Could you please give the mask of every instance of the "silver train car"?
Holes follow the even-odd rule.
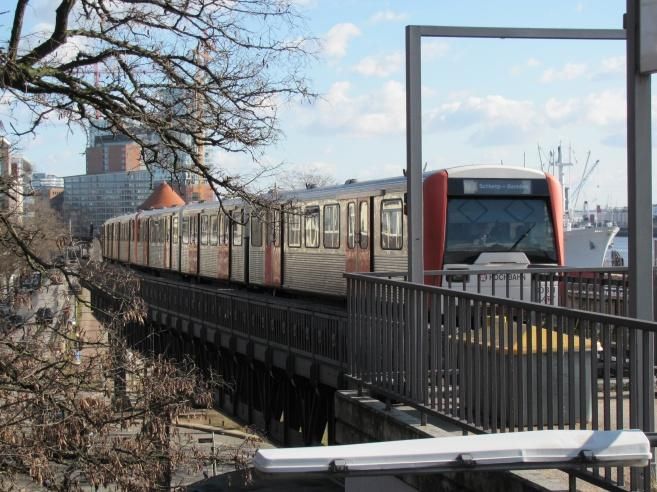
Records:
[[[236,282],[249,285],[343,297],[347,293],[343,272],[405,271],[407,267],[407,218],[405,206],[406,178],[398,177],[360,183],[348,182],[343,185],[289,192],[282,195],[282,201],[291,204],[281,210],[252,210],[238,202],[224,203],[223,210],[217,202],[193,203],[183,206],[137,212],[110,219],[102,227],[103,253],[106,259],[150,269],[175,272],[185,276]],[[507,253],[514,260],[520,256],[524,264],[563,265],[560,186],[552,176],[530,169],[495,166],[464,166],[426,174],[423,182],[424,206],[425,266],[430,269],[483,267],[477,259],[493,253],[497,262]],[[488,239],[494,225],[499,230],[495,244]]]

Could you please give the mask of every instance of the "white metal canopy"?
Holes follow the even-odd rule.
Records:
[[[604,466],[618,465],[631,466],[646,466],[651,457],[650,442],[642,431],[552,430],[408,440],[349,445],[302,448],[262,449],[255,454],[254,466],[260,472],[276,474],[285,473],[324,473],[329,472],[390,474],[461,469],[498,468],[509,470],[523,468],[559,468],[570,464],[589,465],[594,463]]]

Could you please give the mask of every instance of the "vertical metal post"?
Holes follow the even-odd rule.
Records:
[[[650,75],[641,74],[639,70],[639,47],[638,39],[639,15],[638,2],[634,0],[627,0],[626,28],[627,34],[627,140],[628,212],[629,238],[628,242],[630,283],[630,317],[649,320],[653,319],[652,276],[652,205],[651,140],[651,85]]]
[[[407,159],[408,227],[409,231],[408,242],[408,267],[409,281],[415,283],[423,283],[424,268],[423,257],[423,212],[422,177],[421,92],[421,34],[418,26],[406,26],[405,34],[406,38],[406,135]]]
[[[652,192],[651,129],[651,75],[641,73],[639,59],[639,31],[641,20],[641,9],[639,0],[627,0],[627,11],[625,20],[627,61],[627,140],[628,212],[629,232],[628,248],[629,256],[629,317],[649,320],[653,319],[652,248]],[[654,355],[653,351],[654,343],[652,334],[640,334],[633,331],[630,338],[630,427],[650,431],[654,429],[654,379],[653,375]],[[631,486],[634,490],[641,479],[646,490],[651,486],[651,466],[641,478],[637,469],[631,470]]]

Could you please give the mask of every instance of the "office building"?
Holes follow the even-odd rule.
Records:
[[[64,214],[69,222],[70,232],[76,237],[89,237],[98,233],[100,227],[108,218],[136,211],[139,205],[147,199],[159,183],[169,181],[168,173],[155,171],[152,175],[146,169],[126,172],[95,174],[64,177]]]

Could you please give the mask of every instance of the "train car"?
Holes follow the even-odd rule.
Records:
[[[405,183],[404,178],[393,178],[363,183],[351,181],[344,185],[303,191],[289,194],[286,198],[291,199],[294,205],[286,211],[282,259],[282,285],[285,289],[343,296],[346,292],[346,284],[343,277],[343,272],[398,271],[406,269],[407,247],[404,233],[405,221],[403,210]]]
[[[156,269],[168,269],[167,263],[169,250],[167,238],[168,236],[168,225],[167,221],[168,217],[160,208],[153,210],[145,211],[140,215],[140,219],[147,230],[148,238],[146,245],[145,258],[146,266]]]
[[[129,253],[130,251],[130,235],[131,219],[136,214],[127,214],[107,220],[103,226],[103,245],[104,257],[113,260],[129,263],[130,259]]]
[[[289,192],[282,195],[282,202],[288,204],[283,210],[253,210],[243,203],[234,201],[220,206],[217,202],[195,203],[171,209],[153,210],[112,219],[106,223],[106,235],[113,243],[104,249],[106,257],[132,264],[173,271],[189,276],[226,280],[244,284],[335,296],[345,296],[344,272],[363,272],[406,271],[407,265],[406,177],[397,177],[361,183],[351,180],[343,185]],[[560,186],[554,177],[536,170],[498,166],[462,166],[425,174],[423,183],[424,205],[424,261],[426,270],[467,270],[525,268],[530,265],[539,266],[564,265],[564,251]],[[467,290],[467,274],[460,281]],[[119,223],[118,239],[113,231]]]

